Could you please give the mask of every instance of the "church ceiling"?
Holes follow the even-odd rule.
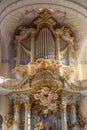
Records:
[[[36,18],[41,11],[46,8],[50,11],[55,19],[61,24],[65,24],[71,28],[76,35],[77,43],[78,41],[80,45],[81,41],[83,44],[83,40],[86,39],[87,31],[86,27],[87,23],[86,17],[87,18],[86,8],[83,4],[81,7],[81,2],[79,2],[77,0],[77,4],[75,0],[74,0],[70,2],[70,0],[66,1],[65,0],[59,1],[57,2],[56,0],[54,1],[49,2],[45,1],[39,2],[29,1],[29,2],[26,0],[23,2],[20,0],[19,2],[14,0],[14,3],[10,3],[6,8],[7,9],[2,9],[0,19],[0,23],[1,33],[4,40],[6,44],[4,44],[8,46],[10,42],[13,38],[14,37],[14,33],[17,27],[20,25],[24,24],[24,25],[28,24],[35,18]],[[78,46],[75,47],[78,48]],[[85,0],[84,1],[85,3]]]

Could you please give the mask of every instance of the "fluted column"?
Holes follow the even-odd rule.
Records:
[[[66,104],[67,106],[66,102],[62,102],[61,107],[61,126],[62,130],[67,130],[67,121],[66,108]]]
[[[31,110],[30,102],[25,102],[25,129],[23,130],[31,130],[31,115],[30,108]]]
[[[21,41],[18,41],[17,54],[17,61],[16,65],[19,65],[21,61]]]
[[[14,119],[13,126],[13,130],[19,130],[20,128],[19,129],[20,117],[20,105],[17,103],[15,103],[14,106]]]
[[[32,32],[31,37],[31,61],[34,62],[35,60],[35,34],[36,33]]]
[[[59,38],[59,34],[58,36],[57,31],[55,35],[55,39],[56,51],[56,60],[58,60],[59,62],[60,51]]]
[[[76,126],[72,126],[71,129],[72,130],[78,130],[78,126],[74,124],[76,124],[77,123],[76,112],[76,105],[77,104],[73,103],[71,105],[71,124],[73,124]]]

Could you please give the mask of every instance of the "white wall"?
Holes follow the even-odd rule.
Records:
[[[78,70],[79,74],[78,72],[79,76],[79,79],[82,80],[86,80],[87,78],[87,41],[86,39],[82,46],[80,52],[79,59]]]

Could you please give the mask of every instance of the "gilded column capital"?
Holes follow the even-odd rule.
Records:
[[[60,111],[62,111],[66,109],[67,103],[68,102],[63,101],[60,105]]]
[[[17,43],[20,44],[21,44],[22,41],[20,40],[19,39]]]
[[[63,108],[66,108],[67,104],[67,102],[63,101],[61,104]]]
[[[59,37],[59,34],[55,33],[54,38],[55,40],[59,39],[60,35]]]
[[[19,126],[21,124],[19,123],[18,122],[14,120],[13,123],[15,125]]]
[[[74,109],[75,111],[76,103],[71,103],[70,106],[71,111],[73,112]]]
[[[35,39],[35,31],[34,29],[31,33],[31,38],[34,39]]]
[[[24,103],[25,107],[25,110],[28,111],[31,109],[31,103],[30,102],[26,102]]]
[[[73,44],[72,43],[68,41],[69,42],[67,42],[69,47],[73,46]]]
[[[20,110],[20,104],[18,103],[14,103],[13,109],[14,107],[15,111],[16,109],[19,110]]]
[[[32,40],[33,39],[35,39],[35,34],[33,32],[31,35]]]

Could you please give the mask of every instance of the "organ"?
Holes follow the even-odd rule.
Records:
[[[12,92],[8,95],[11,101],[13,108],[14,112],[9,114],[13,116],[11,121],[9,124],[9,120],[10,116],[7,119],[7,125],[10,124],[10,126],[11,130],[15,129],[16,130],[32,130],[36,129],[36,124],[37,124],[41,121],[41,122],[43,126],[45,121],[48,125],[46,126],[48,130],[50,129],[50,127],[54,130],[52,124],[57,124],[56,125],[55,128],[62,130],[77,130],[79,127],[80,122],[80,118],[76,116],[76,113],[78,113],[77,106],[79,102],[80,98],[80,96],[78,84],[74,84],[75,79],[77,75],[76,76],[75,63],[75,54],[74,50],[75,38],[74,34],[70,28],[62,23],[60,25],[58,22],[47,9],[45,9],[30,23],[27,25],[22,25],[17,28],[15,34],[15,38],[13,46],[12,59],[12,77],[17,79],[20,80],[19,84],[15,86],[12,87]],[[53,123],[50,125],[50,121]]]

